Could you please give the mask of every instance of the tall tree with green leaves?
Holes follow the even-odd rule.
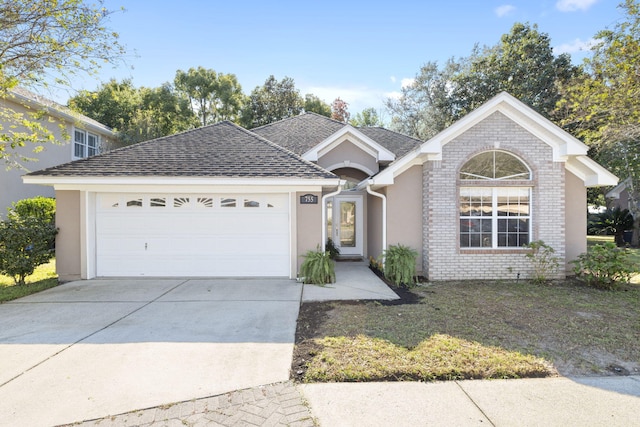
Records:
[[[189,98],[192,111],[200,117],[200,122],[202,126],[224,120],[238,121],[242,107],[245,101],[245,97],[235,75],[231,74],[218,73],[214,70],[201,67],[191,68],[187,71],[177,70],[174,82],[175,88]]]
[[[157,88],[136,88],[129,79],[119,82],[113,79],[107,83],[101,85],[97,91],[82,91],[67,102],[70,108],[113,128],[117,133],[120,140],[126,144],[130,144],[168,135],[196,127],[200,124],[198,118],[191,110],[188,99],[174,89],[170,83],[166,83]]]
[[[376,109],[372,107],[363,110],[355,115],[354,118],[349,121],[350,124],[355,127],[380,127],[384,125]]]
[[[547,117],[551,117],[560,96],[558,86],[569,80],[578,73],[578,68],[571,64],[569,54],[554,56],[549,35],[539,32],[536,25],[515,23],[508,34],[503,35],[497,45],[481,48],[475,46],[470,56],[457,60],[451,59],[441,68],[432,61],[422,67],[413,84],[403,89],[400,98],[387,100],[387,106],[392,116],[391,122],[392,128],[422,139],[428,139],[502,91],[506,91],[532,107]]]
[[[331,117],[331,106],[322,100],[318,97],[312,94],[306,94],[304,100],[304,108],[303,106],[305,112],[313,112],[327,117]]]
[[[46,86],[46,82],[55,82],[56,86],[69,88],[78,74],[95,75],[104,64],[119,65],[126,50],[118,41],[119,35],[107,27],[108,18],[113,12],[106,9],[103,0],[88,2],[81,0],[0,0],[0,98],[12,97],[11,89],[19,85],[33,88]],[[0,118],[6,127],[0,129],[0,159],[10,166],[20,166],[26,158],[17,155],[17,149],[31,143],[35,144],[34,151],[40,151],[43,143],[54,142],[53,134],[42,123],[42,114],[25,115],[3,105],[0,109]]]
[[[260,126],[298,115],[303,111],[304,105],[304,101],[295,86],[294,80],[289,77],[284,77],[280,82],[272,75],[268,77],[263,86],[257,86],[251,93],[242,114],[241,123],[244,127],[251,129]]]
[[[557,116],[563,126],[583,140],[590,146],[591,155],[622,179],[630,178],[628,188],[631,199],[630,211],[635,220],[633,244],[638,245],[638,231],[640,224],[640,3],[636,0],[626,0],[618,6],[625,12],[625,17],[616,23],[613,29],[603,30],[597,34],[592,56],[585,60],[584,72],[568,84],[562,86],[564,98],[558,103]]]

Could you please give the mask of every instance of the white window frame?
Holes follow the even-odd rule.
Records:
[[[83,129],[74,128],[72,150],[72,155],[73,159],[80,159],[90,157],[99,154],[100,150],[100,136],[94,133],[89,132]],[[81,151],[80,155],[77,154]],[[89,142],[93,140],[93,143]]]
[[[517,220],[527,220],[527,227],[528,243],[532,241],[532,188],[526,186],[510,187],[512,186],[490,187],[476,187],[460,186],[460,195],[464,190],[471,191],[491,191],[491,215],[463,215],[459,212],[459,224],[463,221],[486,220],[491,222],[491,245],[483,246],[462,246],[460,242],[463,232],[460,228],[458,231],[460,249],[465,251],[470,250],[496,249],[503,250],[521,249],[524,245],[517,246],[499,245],[499,229],[498,224],[500,221]],[[499,215],[498,208],[499,190],[511,189],[526,190],[528,194],[528,215],[517,215],[511,216]],[[461,199],[458,203],[462,203]]]
[[[460,172],[464,176],[459,176],[458,187],[458,244],[461,251],[473,251],[490,249],[505,250],[522,249],[524,246],[499,246],[499,236],[498,225],[500,220],[508,221],[510,219],[527,221],[528,226],[526,231],[528,235],[528,243],[532,241],[533,221],[532,215],[533,203],[533,197],[532,184],[533,174],[529,166],[518,156],[503,150],[488,150],[494,154],[494,178]],[[511,216],[499,215],[498,211],[500,190],[509,188],[528,191],[528,215],[517,215]],[[461,209],[463,192],[475,190],[479,192],[491,192],[491,215],[463,215]],[[491,244],[475,246],[463,246],[461,243],[463,235],[462,225],[463,221],[468,221],[468,226],[471,226],[473,221],[477,221],[480,225],[480,234],[482,239],[482,220],[491,222]],[[497,152],[505,153],[519,160],[529,172],[525,179],[522,174],[504,177],[495,177],[496,160],[495,156]],[[486,151],[475,155],[477,156],[488,152]],[[471,161],[475,156],[466,161]]]

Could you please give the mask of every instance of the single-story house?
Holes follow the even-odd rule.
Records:
[[[281,276],[296,278],[304,253],[332,239],[344,257],[379,257],[390,244],[404,244],[418,250],[417,270],[431,280],[528,277],[532,270],[523,245],[540,239],[553,247],[563,266],[586,250],[586,187],[617,184],[617,178],[587,156],[587,146],[508,94],[503,92],[426,142],[380,128],[357,128],[310,112],[248,131],[227,121],[119,149],[100,155],[25,175],[24,182],[54,186],[58,204],[57,266],[61,281],[106,276]]]
[[[12,152],[20,157],[31,159],[8,169],[3,164],[0,168],[0,217],[5,217],[8,209],[13,203],[23,199],[38,196],[55,197],[54,187],[24,185],[21,177],[31,170],[42,169],[95,155],[115,147],[118,143],[116,135],[109,127],[23,88],[18,87],[8,91],[6,95],[0,98],[0,134],[14,134],[22,132],[30,132],[19,123],[24,119],[36,122],[51,133],[55,141],[39,144],[41,151],[34,153],[35,144],[28,143],[23,147],[18,147]]]

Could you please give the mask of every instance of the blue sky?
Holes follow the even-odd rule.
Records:
[[[384,98],[399,92],[427,60],[443,62],[452,57],[467,56],[475,44],[492,45],[517,22],[537,23],[542,32],[548,33],[556,50],[570,53],[576,64],[586,55],[579,48],[588,44],[597,31],[613,26],[623,16],[616,0],[464,0],[434,1],[418,0],[320,1],[308,0],[285,1],[105,0],[106,8],[118,10],[122,6],[126,11],[115,13],[110,19],[110,27],[118,33],[131,54],[127,59],[128,67],[105,67],[100,73],[99,80],[131,78],[136,86],[156,87],[174,78],[176,70],[200,66],[221,72],[235,74],[247,94],[272,74],[277,78],[292,77],[302,95],[312,92],[330,104],[337,96],[347,101],[352,115],[368,107],[382,108]],[[85,79],[76,83],[79,88],[94,90],[100,83],[94,79]]]

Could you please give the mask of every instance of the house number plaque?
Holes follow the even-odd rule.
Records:
[[[300,204],[318,204],[318,196],[316,195],[310,194],[306,194],[301,196],[300,197]]]

